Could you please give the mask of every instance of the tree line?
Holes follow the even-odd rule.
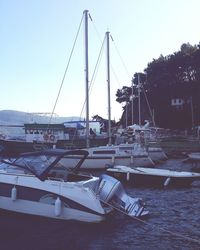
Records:
[[[133,76],[131,86],[123,86],[122,89],[118,89],[116,95],[116,101],[124,104],[121,118],[119,122],[121,124],[125,127],[134,123],[143,125],[145,120],[151,121],[152,125],[158,127],[174,129],[190,129],[200,125],[200,44],[192,46],[190,43],[184,43],[181,46],[179,51],[167,56],[160,55],[159,59],[153,59],[144,70],[144,72],[136,73]]]

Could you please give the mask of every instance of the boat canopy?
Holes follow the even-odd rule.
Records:
[[[10,160],[6,159],[5,159],[1,161],[12,166],[24,169],[25,171],[30,172],[36,176],[38,178],[43,181],[47,178],[48,174],[55,166],[59,165],[59,164],[60,160],[66,156],[71,155],[81,155],[80,159],[75,166],[70,166],[69,170],[77,173],[83,162],[86,158],[88,156],[88,152],[85,150],[74,150],[54,149],[49,149],[51,150],[37,151],[39,152],[24,153],[17,157]],[[61,164],[60,164],[61,167],[63,165]]]

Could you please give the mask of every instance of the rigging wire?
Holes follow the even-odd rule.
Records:
[[[146,94],[143,84],[141,82],[141,86],[145,97],[145,99],[147,103],[147,105],[149,109],[150,114],[153,124],[154,128],[156,126],[155,123],[155,122],[152,111],[150,105],[149,101]]]
[[[89,86],[89,94],[91,94],[92,88],[94,86],[94,82],[96,78],[97,74],[97,72],[102,56],[102,52],[104,47],[105,41],[105,37],[104,39],[101,46],[100,51],[98,56],[97,61],[95,65],[95,66],[91,80]],[[86,102],[86,100],[85,100],[82,108],[80,116],[82,115]]]
[[[121,84],[117,75],[113,67],[112,66],[111,64],[111,69],[116,81],[117,81],[117,82],[119,86],[119,88],[121,88]]]
[[[102,56],[103,53],[102,52],[104,47],[105,39],[104,37],[104,39],[101,46],[100,51],[98,56],[97,61],[95,65],[95,66],[91,80],[89,86],[89,96],[91,93],[91,91],[94,84],[94,81],[96,77],[98,69]],[[93,20],[90,14],[90,12],[88,15],[95,28],[96,33],[97,32],[99,38],[100,40],[100,36],[93,22]],[[86,103],[86,99],[85,99],[81,110],[80,117],[82,117],[83,111],[85,107]],[[75,132],[72,138],[72,142],[73,141],[75,137]]]
[[[130,75],[126,66],[122,58],[122,56],[121,56],[117,47],[111,34],[110,35],[111,39],[114,44],[115,50],[116,50],[119,57],[122,63],[123,67],[124,67],[126,72],[129,78],[130,76]],[[115,78],[115,79],[119,86],[120,89],[121,85],[121,84],[118,77],[117,76],[116,72],[115,72],[113,67],[111,62],[111,70]],[[100,35],[97,28],[90,15],[89,16],[91,21],[94,27],[96,33],[100,41],[101,41]],[[104,39],[105,41],[105,38]]]
[[[104,39],[102,43],[102,44],[98,57],[94,70],[91,80],[91,82],[89,88],[90,93],[92,89],[92,88],[94,84],[95,78],[96,80],[97,72],[98,68],[101,60],[102,59],[103,51],[105,45],[105,41],[106,37],[104,37]]]
[[[130,77],[131,79],[130,74],[128,70],[122,57],[119,51],[119,49],[118,49],[112,36],[111,35],[111,39],[113,43],[119,57],[126,72],[129,77]]]
[[[163,232],[165,232],[173,236],[178,237],[185,240],[192,242],[194,242],[198,244],[200,244],[200,240],[184,235],[174,232],[159,226],[152,225],[152,224],[145,221],[137,217],[134,217],[128,214],[124,211],[123,211],[119,208],[118,208],[107,202],[104,202],[106,201],[100,199],[101,201],[102,202],[109,206],[115,210],[129,217],[134,220],[138,221],[146,225],[151,227],[151,228],[159,230]]]
[[[62,87],[64,83],[65,78],[69,67],[74,50],[77,40],[80,30],[83,20],[83,16],[82,16],[78,29],[75,39],[73,44],[72,49],[70,53],[70,54],[67,65],[65,69],[64,73],[60,86],[56,99],[52,112],[51,116],[49,120],[49,124],[51,124],[53,114],[55,110],[58,100],[59,97],[61,92]]]
[[[120,89],[121,85],[121,84],[117,75],[112,65],[112,61],[111,63],[110,67],[111,65],[111,70],[115,78],[115,79],[119,86]],[[101,38],[97,28],[94,23],[95,22],[92,22],[95,30],[100,41],[101,41]],[[111,34],[110,35],[111,39],[114,43],[114,40]],[[129,72],[128,75],[130,75]],[[104,39],[105,41],[105,38]],[[120,57],[121,59],[121,56]],[[127,71],[128,73],[128,70]]]
[[[101,44],[102,42],[102,41],[100,33],[99,33],[97,28],[94,22],[93,21],[93,20],[89,14],[89,16],[91,21],[94,27],[94,29],[97,35],[100,42]]]
[[[103,53],[102,52],[104,47],[105,41],[105,36],[102,43],[101,37],[96,27],[90,14],[89,13],[89,17],[93,25],[95,31],[97,35],[100,42],[101,42],[101,46],[99,54],[95,66],[91,80],[89,86],[89,95],[91,95],[93,85],[97,75],[97,73],[99,66],[102,56]],[[86,100],[87,99],[85,99],[81,110],[80,117],[82,116],[84,108],[85,108]]]

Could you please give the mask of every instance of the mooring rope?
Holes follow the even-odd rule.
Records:
[[[174,232],[171,231],[159,226],[152,225],[152,224],[145,221],[137,217],[134,217],[128,214],[124,211],[123,211],[120,209],[113,206],[113,205],[106,202],[102,200],[99,201],[101,201],[115,210],[131,218],[144,224],[148,226],[150,226],[155,229],[159,229],[159,230],[167,233],[173,236],[181,238],[188,241],[194,242],[200,244],[200,240],[192,238],[192,237],[187,236]]]

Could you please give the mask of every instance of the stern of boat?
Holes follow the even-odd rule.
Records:
[[[148,214],[148,211],[146,210],[144,202],[139,198],[133,198],[128,195],[125,191],[121,183],[121,182],[114,178],[105,174],[103,174],[100,178],[99,185],[97,190],[97,194],[101,202],[102,202],[116,210],[121,212],[132,217],[137,217],[144,216]]]

